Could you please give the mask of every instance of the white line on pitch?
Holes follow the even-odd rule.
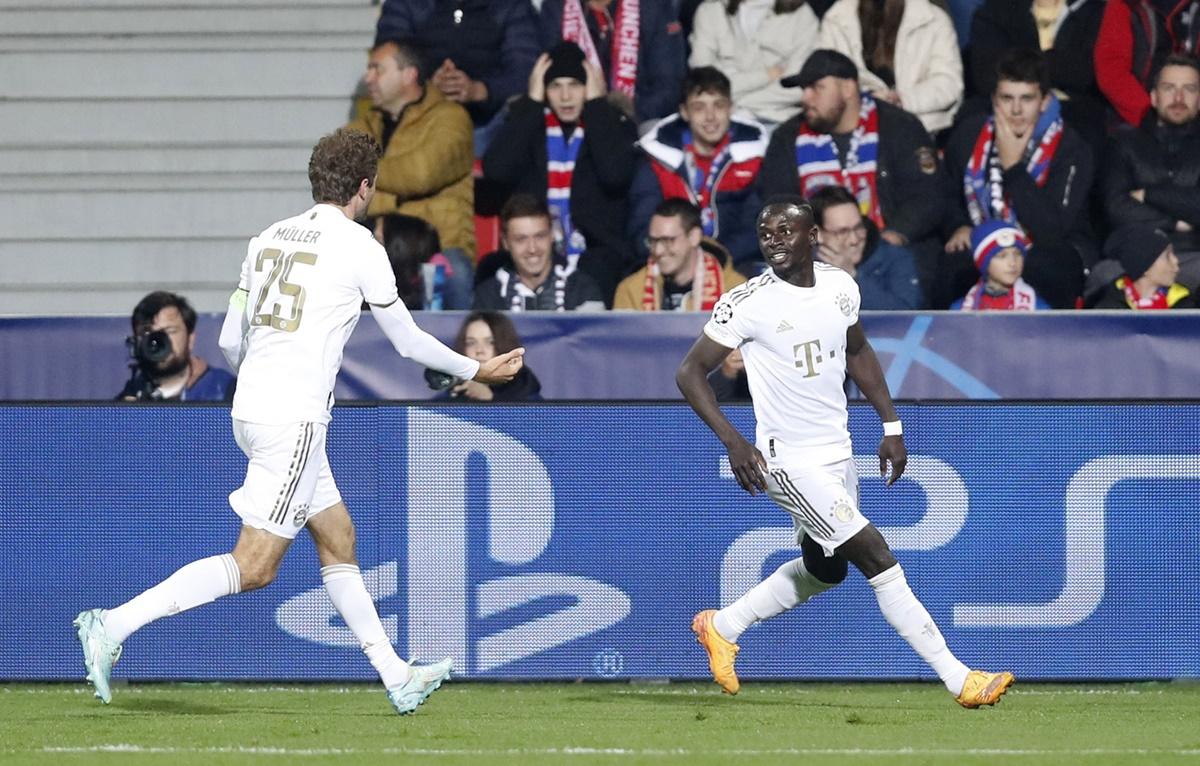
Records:
[[[938,748],[785,748],[763,749],[711,749],[695,750],[682,748],[662,749],[593,748],[589,747],[486,749],[382,748],[378,749],[332,748],[218,747],[155,747],[121,744],[72,747],[46,747],[37,752],[53,753],[211,754],[239,754],[311,757],[374,755],[471,756],[637,756],[689,757],[702,755],[737,756],[916,756],[939,757],[990,756],[1068,756],[1149,755],[1200,756],[1200,749],[1145,749],[1139,748],[1117,749],[1037,749],[1003,748],[960,749]],[[32,751],[6,750],[8,754],[27,753]]]

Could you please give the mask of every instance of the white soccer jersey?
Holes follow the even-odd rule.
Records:
[[[848,328],[857,322],[860,302],[859,289],[853,278],[839,268],[818,262],[814,264],[815,286],[804,289],[781,280],[770,270],[722,295],[703,331],[714,341],[730,348],[741,347],[757,422],[756,445],[770,462],[829,464],[852,456],[844,384],[846,373],[846,336]]]
[[[248,291],[246,315],[249,326],[245,356],[240,369],[231,415],[236,419],[253,423],[328,422],[336,376],[342,360],[344,346],[360,318],[362,301],[383,306],[398,300],[396,284],[386,253],[367,229],[347,218],[337,207],[319,203],[303,214],[277,222],[250,241],[238,286]]]

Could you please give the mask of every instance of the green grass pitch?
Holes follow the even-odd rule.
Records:
[[[0,684],[0,764],[279,764],[371,764],[409,762],[435,764],[783,764],[1200,764],[1200,683],[1158,683],[1099,685],[1021,684],[1020,680],[996,708],[961,710],[939,684],[746,683],[737,698],[726,697],[712,684],[537,683],[529,684],[448,683],[411,717],[394,716],[381,689],[368,685],[328,685],[144,684],[115,687],[113,705],[102,706],[83,685]]]

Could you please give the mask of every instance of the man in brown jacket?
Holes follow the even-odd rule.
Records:
[[[379,166],[375,195],[368,210],[369,217],[397,213],[420,217],[436,228],[444,249],[458,248],[474,261],[475,249],[473,214],[473,167],[472,122],[465,108],[444,98],[438,89],[425,86],[426,74],[419,50],[406,41],[385,41],[375,45],[370,54],[365,80],[374,107],[347,126],[373,136],[385,150]]]
[[[687,199],[669,198],[659,203],[650,220],[646,245],[650,254],[647,265],[621,282],[617,289],[613,306],[614,310],[668,311],[711,311],[718,298],[731,288],[746,281],[733,267],[728,252],[713,240],[704,240],[699,209]]]

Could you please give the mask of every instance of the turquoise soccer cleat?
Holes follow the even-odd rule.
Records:
[[[121,655],[122,645],[109,638],[104,626],[100,608],[82,611],[72,623],[78,628],[78,636],[83,650],[85,666],[88,672],[86,678],[94,687],[96,696],[105,704],[111,703],[110,678],[113,666]]]
[[[388,697],[398,714],[405,715],[414,712],[445,680],[449,679],[452,668],[452,658],[447,658],[439,662],[427,665],[411,665],[411,678],[404,684],[387,690]]]

